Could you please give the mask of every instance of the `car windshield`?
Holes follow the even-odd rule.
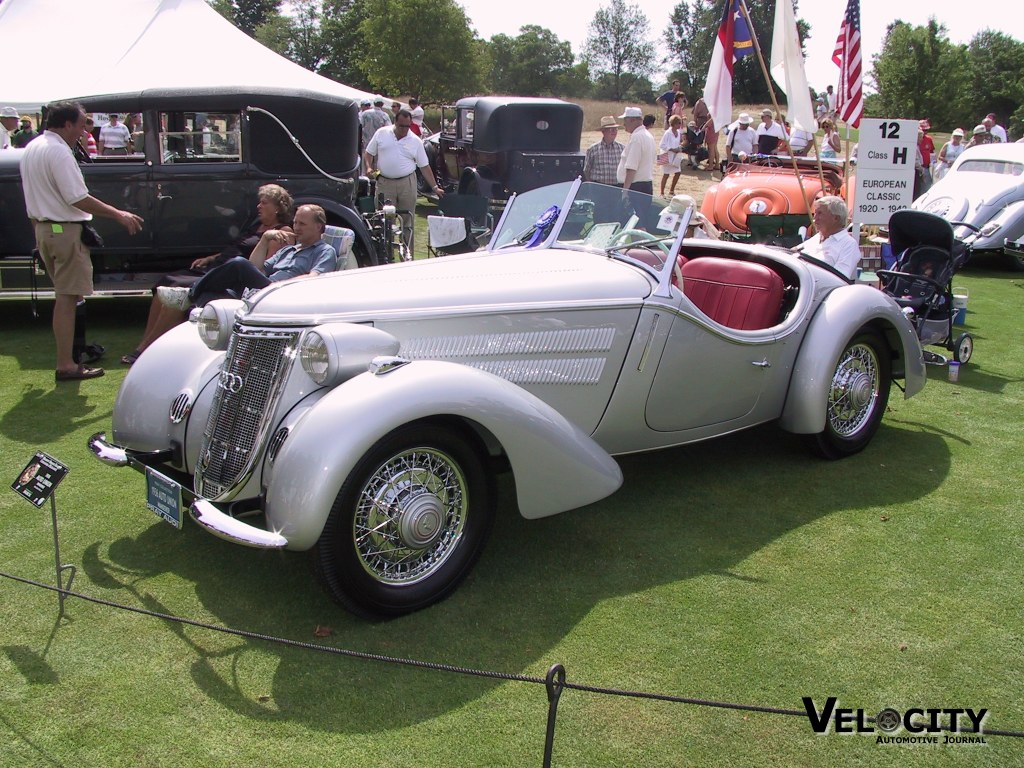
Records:
[[[681,236],[681,224],[692,200],[686,197],[671,202],[641,193],[624,193],[621,188],[579,181],[560,183],[522,193],[511,200],[490,245],[491,250],[513,246],[532,248],[543,245],[606,251],[612,255],[640,262],[659,270],[665,262],[665,255],[674,251]]]
[[[976,172],[992,174],[1015,176],[1020,176],[1024,171],[1024,163],[998,160],[970,159],[961,163],[957,170],[959,172]]]

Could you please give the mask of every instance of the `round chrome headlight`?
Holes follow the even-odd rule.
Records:
[[[308,376],[319,385],[323,385],[327,380],[331,365],[331,355],[327,344],[322,336],[315,331],[310,331],[305,334],[300,346],[299,357],[301,366]]]
[[[213,301],[206,305],[201,311],[197,320],[197,329],[201,339],[211,350],[226,350],[230,339],[237,311],[245,307],[243,301],[225,299]]]
[[[304,372],[319,386],[333,387],[354,376],[366,371],[371,361],[378,356],[396,355],[399,348],[399,341],[389,333],[369,326],[346,323],[327,323],[306,331],[298,347],[299,362]]]

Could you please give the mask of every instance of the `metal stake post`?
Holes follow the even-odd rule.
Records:
[[[56,581],[58,590],[59,610],[59,619],[64,617],[64,608],[65,592],[70,591],[77,568],[71,564],[61,564],[59,545],[56,504],[55,500],[56,494],[54,493],[50,496],[54,546]],[[66,585],[62,583],[63,574],[66,570],[71,572]]]

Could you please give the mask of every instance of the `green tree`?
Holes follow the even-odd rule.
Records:
[[[367,18],[366,3],[362,0],[334,0],[332,12],[325,15],[321,23],[324,37],[330,42],[330,49],[321,72],[325,76],[363,90],[371,90],[371,84],[365,72],[359,63],[358,56],[363,44],[361,24]]]
[[[883,117],[918,119],[928,117],[936,128],[947,130],[965,121],[970,122],[971,96],[965,87],[966,48],[949,42],[945,28],[932,17],[925,26],[913,26],[899,20],[889,24],[881,51],[873,57],[870,81],[878,96],[871,101],[873,113]],[[983,93],[989,88],[986,84],[978,93]]]
[[[676,68],[671,79],[680,79],[682,89],[692,104],[698,98],[704,87],[722,10],[711,0],[681,0],[673,9],[670,15],[670,22],[663,35],[669,54],[664,63]]]
[[[599,84],[610,85],[610,92],[604,97],[623,101],[630,93],[635,100],[635,87],[646,79],[648,88],[644,101],[652,99],[649,78],[657,69],[657,57],[654,43],[650,38],[648,19],[637,5],[629,5],[623,0],[612,0],[608,7],[599,8],[590,24],[584,50],[584,58]],[[604,85],[599,85],[598,90],[604,93]]]
[[[972,38],[967,49],[967,70],[970,74],[968,92],[973,96],[970,105],[974,123],[978,123],[987,113],[994,112],[1001,121],[1011,120],[1016,135],[1020,133],[1020,123],[1024,115],[1024,43],[999,32],[984,29]],[[968,126],[971,121],[967,120],[963,124]],[[1019,113],[1014,118],[1016,109]]]
[[[278,12],[281,4],[281,0],[207,0],[218,12],[251,37],[255,37],[256,29],[261,25],[271,20]]]
[[[562,41],[551,31],[536,25],[521,26],[519,36],[513,37],[503,34],[494,35],[490,41],[490,74],[491,90],[500,93],[528,96],[548,95],[558,93],[573,66],[573,56],[570,44]]]
[[[481,78],[478,48],[464,10],[453,0],[365,0],[366,16],[359,27],[363,40],[357,60],[374,89],[390,94],[418,94],[431,100],[450,99],[480,90]]]
[[[275,14],[257,28],[255,37],[260,43],[285,56],[305,68],[320,73],[331,52],[331,44],[322,27],[322,22],[333,4],[322,0],[292,0],[292,13],[288,15]]]

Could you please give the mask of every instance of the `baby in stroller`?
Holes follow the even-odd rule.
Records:
[[[973,338],[966,332],[953,339],[953,314],[952,276],[968,261],[969,253],[962,243],[955,240],[952,226],[945,220],[932,214],[913,210],[902,210],[893,214],[889,223],[889,238],[896,260],[892,268],[877,271],[883,290],[897,302],[913,325],[922,345],[940,345],[952,353],[958,363],[967,363],[973,353]],[[925,363],[944,365],[949,362],[944,356],[924,350]]]
[[[697,169],[700,163],[708,160],[709,156],[708,150],[705,142],[706,136],[705,126],[703,126],[698,130],[695,122],[691,120],[688,124],[686,132],[687,150],[691,169]]]

